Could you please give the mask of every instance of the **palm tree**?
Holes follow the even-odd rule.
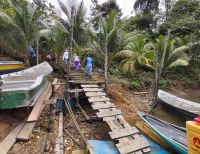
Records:
[[[8,10],[6,11],[0,8],[0,35],[0,47],[4,48],[5,49],[12,49],[24,50],[26,47],[24,42],[26,42],[26,40],[23,33],[20,30],[20,29],[17,24],[13,21],[12,17],[11,17],[5,12],[8,12]],[[10,8],[9,9],[10,11]]]
[[[85,9],[83,1],[77,4],[73,1],[68,0],[68,5],[66,5],[62,2],[59,0],[59,4],[64,14],[66,15],[67,19],[61,19],[62,24],[63,24],[68,31],[70,31],[71,13],[72,5],[74,8],[74,12],[73,29],[73,44],[79,52],[80,48],[85,46],[87,42],[86,27],[87,27],[86,20],[86,7]]]
[[[112,46],[108,45],[112,40],[116,40],[117,34],[117,26],[118,20],[117,13],[114,11],[112,11],[108,16],[104,17],[100,16],[99,18],[100,28],[99,36],[100,35],[104,44],[103,48],[104,50],[105,57],[104,62],[105,62],[104,66],[105,70],[104,72],[105,84],[105,91],[108,95],[108,54],[109,48],[107,48]]]
[[[134,39],[127,43],[127,44],[124,48],[124,50],[122,50],[116,53],[115,58],[116,58],[121,61],[119,66],[121,70],[125,73],[129,72],[131,73],[135,72],[137,67],[140,66],[149,67],[147,68],[153,69],[153,44],[150,42],[146,43],[147,39],[139,35],[139,37],[135,37]]]
[[[189,49],[190,48],[186,45],[182,45],[178,43],[176,38],[169,39],[170,40],[166,41],[167,39],[165,36],[160,35],[158,39],[156,39],[156,41],[155,45],[157,46],[158,52],[158,63],[160,68],[159,68],[161,72],[161,76],[165,75],[165,73],[171,69],[175,68],[176,67],[185,66],[189,65],[189,61],[190,59],[186,53]],[[166,53],[163,52],[165,51],[164,49],[166,48]],[[163,55],[164,53],[165,55],[165,56]]]

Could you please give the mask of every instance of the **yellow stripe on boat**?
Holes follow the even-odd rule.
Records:
[[[1,61],[0,64],[0,70],[7,70],[18,69],[23,68],[23,64],[24,63],[20,62],[15,61],[17,62],[13,61],[10,62],[6,61]]]

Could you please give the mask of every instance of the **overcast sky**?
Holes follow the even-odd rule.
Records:
[[[122,11],[123,14],[122,17],[134,15],[133,6],[135,2],[135,0],[116,0],[119,6]],[[87,9],[87,15],[89,15],[90,9],[90,7],[92,4],[91,0],[83,0],[84,2],[84,4]],[[47,0],[50,2],[58,9],[59,8],[58,1],[56,0]],[[99,0],[97,1],[101,4],[107,0]],[[67,2],[69,0],[62,0],[63,2]],[[79,2],[82,0],[76,0]]]

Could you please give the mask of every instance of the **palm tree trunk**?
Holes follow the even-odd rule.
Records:
[[[163,52],[160,66],[159,71],[159,77],[163,76],[162,75],[164,66],[166,54],[169,40],[170,36],[170,30],[168,30],[168,33],[166,39],[166,43],[164,44],[164,48]]]
[[[75,9],[73,5],[71,8],[71,14],[70,29],[70,46],[69,55],[67,67],[66,82],[66,89],[69,89],[69,83],[70,69],[71,60],[73,47],[73,33],[74,19],[74,11]]]
[[[153,100],[151,106],[151,110],[153,110],[157,105],[157,96],[159,85],[160,78],[162,77],[162,76],[164,65],[166,54],[169,40],[170,36],[170,30],[168,30],[168,33],[166,39],[166,44],[165,42],[164,47],[162,57],[160,64],[160,66],[158,66],[158,49],[156,45],[155,50],[155,54],[154,58],[155,68],[155,79],[154,83],[153,96]]]
[[[30,66],[30,62],[28,53],[29,52],[25,51],[25,55],[23,56],[24,60],[25,66],[29,67]]]
[[[105,49],[105,62],[104,67],[105,71],[104,72],[105,86],[105,91],[108,96],[108,54],[107,43],[107,39],[106,37],[104,49]]]
[[[159,74],[158,59],[158,49],[156,45],[155,50],[154,60],[155,68],[155,78],[153,88],[154,88],[153,91],[153,98],[151,106],[151,110],[155,110],[154,109],[157,105],[157,96],[159,81]]]

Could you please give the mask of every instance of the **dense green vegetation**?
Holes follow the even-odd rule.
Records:
[[[86,9],[82,0],[80,3],[73,3],[73,1],[66,2],[58,0],[59,5],[63,15],[57,15],[54,6],[44,0],[35,0],[31,2],[26,0],[4,0],[0,2],[0,50],[3,50],[11,54],[16,52],[21,53],[17,55],[27,60],[28,54],[27,49],[31,46],[36,49],[37,45],[37,39],[39,39],[39,53],[45,55],[54,52],[57,54],[57,62],[60,61],[59,57],[70,44],[70,27],[73,25],[73,52],[75,52],[83,58],[86,53],[91,53],[95,59],[95,63],[98,68],[105,69],[105,78],[108,78],[107,71],[113,79],[117,79],[127,87],[140,90],[151,88],[154,82],[155,70],[161,78],[159,84],[160,88],[170,88],[174,83],[170,80],[183,82],[197,87],[200,83],[200,36],[200,2],[197,0],[179,0],[175,1],[167,0],[163,3],[158,0],[136,0],[133,8],[135,11],[135,16],[122,18],[122,12],[116,0],[109,0],[100,5],[97,0],[92,0],[93,5],[91,7],[89,20],[86,16]],[[75,9],[73,24],[70,24],[72,17],[70,13],[73,5]],[[28,64],[30,62],[24,61]]]

